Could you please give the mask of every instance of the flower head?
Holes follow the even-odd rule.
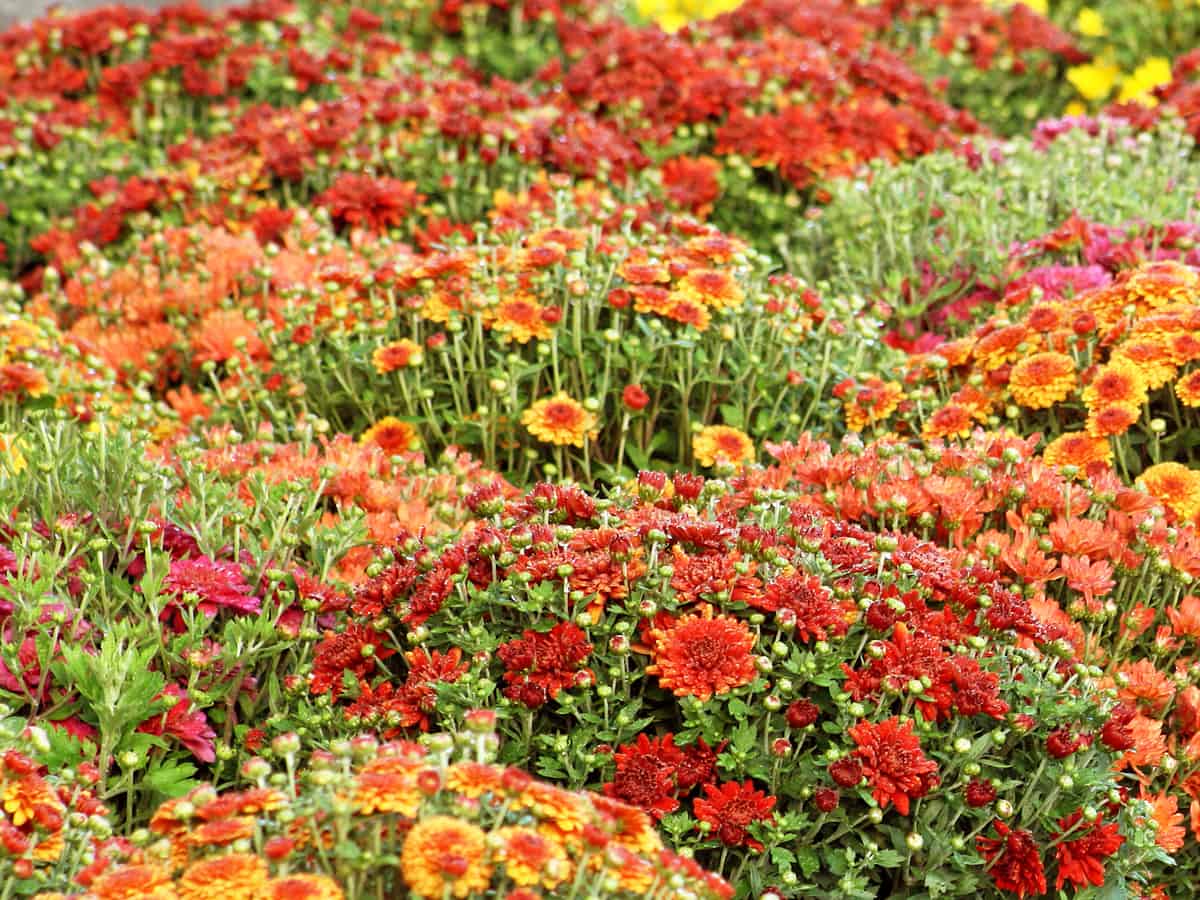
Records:
[[[997,820],[992,824],[998,837],[991,838],[981,835],[976,838],[976,848],[986,861],[988,870],[997,888],[1014,893],[1022,898],[1028,895],[1039,895],[1046,892],[1047,886],[1043,864],[1033,834],[1023,829],[1011,829],[1004,822]]]
[[[736,465],[754,460],[755,452],[753,441],[747,434],[738,429],[721,425],[704,427],[693,439],[693,452],[698,463],[705,467],[712,467],[720,461]]]
[[[379,446],[387,455],[395,455],[409,452],[419,445],[419,438],[415,427],[392,416],[385,416],[364,432],[358,441],[362,444]]]
[[[1067,355],[1055,352],[1041,352],[1022,359],[1013,366],[1009,380],[1009,389],[1018,404],[1029,409],[1046,409],[1067,398],[1074,389],[1076,382],[1076,371],[1074,361]]]
[[[750,780],[741,783],[731,781],[721,785],[708,784],[704,786],[705,797],[694,800],[693,808],[695,816],[698,820],[711,826],[717,838],[730,847],[745,846],[757,851],[764,849],[762,844],[750,836],[746,827],[755,822],[770,822],[774,817],[773,809],[777,799],[756,788]]]
[[[925,757],[917,736],[913,734],[911,721],[902,723],[896,716],[877,724],[864,720],[848,730],[857,747],[853,755],[861,764],[874,798],[884,809],[893,804],[902,815],[908,815],[911,800],[924,796],[939,783],[937,763]]]
[[[464,898],[487,889],[491,882],[492,867],[486,858],[486,835],[477,825],[444,815],[437,815],[419,821],[406,836],[401,853],[400,868],[406,885],[419,897],[436,899],[448,896]]]
[[[544,442],[561,446],[583,447],[585,439],[594,433],[597,423],[596,417],[579,403],[564,392],[560,392],[555,395],[535,402],[521,415],[521,422],[535,438]]]
[[[714,617],[711,606],[704,605],[700,614],[691,614],[657,623],[647,629],[644,638],[655,661],[645,668],[648,674],[657,675],[661,686],[679,696],[694,696],[704,701],[753,681],[756,675],[753,653],[755,636],[743,621],[724,615]]]

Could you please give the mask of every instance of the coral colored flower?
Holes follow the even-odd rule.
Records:
[[[1181,598],[1177,606],[1166,608],[1166,614],[1176,637],[1185,637],[1196,639],[1200,638],[1200,597],[1189,594]]]
[[[1151,817],[1157,823],[1156,840],[1158,846],[1170,853],[1175,853],[1183,846],[1186,839],[1186,830],[1182,824],[1184,817],[1178,809],[1178,799],[1176,795],[1164,792],[1157,795],[1140,794],[1139,798],[1151,804]]]
[[[415,427],[392,416],[385,416],[364,432],[359,439],[360,443],[366,445],[372,444],[378,446],[388,455],[398,455],[413,451],[419,444],[419,438]]]
[[[492,866],[487,860],[486,834],[475,825],[446,815],[437,815],[419,821],[406,836],[401,853],[400,867],[405,883],[414,893],[423,898],[468,897],[474,892],[484,892],[491,884]]]
[[[1136,483],[1144,487],[1148,493],[1175,513],[1180,519],[1187,520],[1195,518],[1200,512],[1200,472],[1176,462],[1164,462],[1152,466],[1143,471]]]
[[[1059,831],[1055,847],[1058,869],[1055,887],[1060,890],[1068,880],[1074,887],[1103,886],[1105,879],[1105,860],[1122,846],[1124,839],[1115,823],[1106,824],[1099,818],[1081,828],[1077,828],[1084,816],[1080,810],[1058,821]],[[1065,834],[1069,839],[1063,840]]]
[[[597,424],[596,417],[579,403],[564,392],[560,392],[553,396],[537,401],[524,411],[520,421],[534,437],[544,442],[561,446],[583,447],[585,439],[594,434]]]
[[[381,232],[387,228],[399,226],[408,214],[420,204],[424,197],[417,192],[415,182],[343,172],[330,188],[315,198],[316,203],[328,209],[334,222],[347,224],[352,227],[364,227],[373,232]]]
[[[736,465],[754,460],[755,450],[753,442],[749,436],[741,430],[727,426],[716,425],[703,428],[693,437],[692,448],[697,461],[701,466],[710,467],[722,462]]]
[[[1003,821],[997,820],[992,823],[998,838],[989,838],[981,835],[976,838],[976,848],[986,861],[988,872],[998,889],[1015,893],[1019,897],[1044,894],[1047,889],[1044,867],[1037,845],[1031,833],[1023,829],[1010,829]]]
[[[202,710],[195,707],[184,689],[171,683],[154,699],[166,699],[173,702],[166,712],[154,716],[138,726],[138,732],[155,735],[167,735],[173,737],[190,750],[200,761],[212,763],[215,759],[215,734]]]
[[[1141,409],[1117,404],[1097,408],[1089,411],[1086,425],[1086,429],[1088,433],[1098,438],[1123,435],[1140,417]]]
[[[375,349],[372,355],[372,362],[375,369],[379,374],[385,374],[412,366],[419,366],[423,360],[424,350],[420,345],[408,339],[402,339],[384,345]]]
[[[903,387],[896,381],[885,382],[873,376],[860,386],[850,382],[851,394],[844,400],[844,411],[848,430],[855,432],[860,432],[887,419],[896,410],[904,396]]]
[[[178,881],[177,888],[180,900],[254,900],[268,880],[268,872],[265,860],[250,854],[232,854],[201,860],[191,864]]]
[[[1100,368],[1090,383],[1083,390],[1083,400],[1089,409],[1119,405],[1126,406],[1132,409],[1140,410],[1147,400],[1147,388],[1144,378],[1136,365],[1123,359],[1117,359]]]
[[[705,701],[753,681],[757,674],[753,653],[755,637],[745,622],[728,616],[713,616],[712,606],[703,605],[699,614],[690,614],[677,619],[666,618],[645,629],[644,640],[655,662],[645,668],[648,674],[657,675],[661,686],[679,696],[693,696]]]
[[[884,810],[891,804],[903,815],[909,815],[910,801],[924,796],[939,783],[937,763],[924,756],[918,737],[912,733],[912,721],[903,723],[895,716],[876,724],[864,720],[850,728],[849,733],[858,747],[852,754],[861,764],[874,798]]]
[[[1074,361],[1067,355],[1051,351],[1034,354],[1019,361],[1012,367],[1008,387],[1018,405],[1031,409],[1046,409],[1066,399],[1075,388],[1076,372]]]
[[[760,853],[764,848],[762,844],[750,836],[747,829],[753,822],[769,822],[773,820],[776,798],[756,789],[751,781],[747,780],[743,783],[729,782],[719,785],[708,784],[704,786],[705,797],[696,799],[693,804],[694,815],[701,822],[709,823],[716,837],[725,845],[731,847],[745,846]]]

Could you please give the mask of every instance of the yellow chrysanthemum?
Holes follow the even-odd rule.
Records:
[[[1082,470],[1092,463],[1110,464],[1112,457],[1112,449],[1107,439],[1082,432],[1071,432],[1062,434],[1048,445],[1043,452],[1043,459],[1046,464],[1052,467],[1074,466]]]
[[[390,455],[401,454],[415,449],[419,444],[419,437],[415,428],[410,424],[391,416],[385,416],[360,436],[360,444],[374,444]]]
[[[521,422],[533,436],[544,442],[561,446],[583,447],[584,440],[596,430],[597,418],[581,404],[562,391],[551,397],[535,402],[521,415]]]
[[[1067,68],[1067,79],[1083,98],[1089,101],[1101,100],[1109,96],[1121,75],[1119,67],[1109,62],[1097,61]]]
[[[567,854],[560,842],[531,828],[518,826],[500,828],[496,834],[499,843],[498,857],[504,864],[506,873],[513,882],[522,887],[531,887],[539,885],[551,890],[566,880],[570,870]]]
[[[475,825],[446,815],[438,815],[418,822],[406,837],[401,853],[400,868],[408,888],[419,897],[440,899],[447,896],[465,898],[476,892],[484,892],[491,884],[492,867],[486,858],[486,834]]]
[[[1151,92],[1157,87],[1170,83],[1172,79],[1170,61],[1163,57],[1150,57],[1135,69],[1133,73],[1124,78],[1118,98],[1119,102],[1133,101],[1148,106],[1155,106],[1158,102]]]
[[[755,456],[755,448],[752,440],[744,431],[727,426],[716,425],[703,428],[693,438],[693,453],[701,466],[711,467],[720,462],[730,463],[735,465],[752,461]]]
[[[1087,37],[1101,37],[1108,33],[1102,15],[1097,11],[1086,6],[1078,11],[1075,23],[1076,31],[1081,35]]]

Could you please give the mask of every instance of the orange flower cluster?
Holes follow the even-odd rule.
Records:
[[[974,424],[994,422],[999,414],[1045,431],[1052,442],[1046,458],[1057,465],[1087,465],[1116,457],[1132,475],[1154,460],[1135,459],[1133,446],[1118,439],[1140,424],[1151,441],[1171,428],[1165,418],[1155,425],[1154,417],[1175,417],[1174,431],[1188,428],[1192,409],[1200,405],[1200,373],[1191,367],[1200,357],[1200,271],[1174,261],[1148,262],[1119,274],[1111,284],[1058,299],[1031,299],[1013,316],[997,313],[969,335],[914,358],[905,380],[922,395],[941,398],[923,418],[921,433],[928,439],[964,437]]]
[[[408,892],[419,898],[483,898],[505,883],[532,897],[572,884],[590,896],[626,897],[670,898],[685,887],[694,897],[715,900],[734,896],[730,885],[665,848],[647,813],[599,794],[567,791],[536,780],[522,771],[471,761],[444,763],[430,758],[422,747],[409,743],[379,744],[362,737],[353,743],[362,765],[341,767],[330,754],[316,754],[306,787],[296,796],[266,786],[219,794],[207,785],[162,805],[151,819],[150,831],[163,840],[150,849],[126,852],[126,861],[86,875],[88,890],[78,900],[125,900],[134,896],[178,900],[265,900],[301,898],[340,900],[350,873],[361,891]],[[400,864],[371,866],[364,883],[361,864],[341,858],[333,834],[341,839],[384,848],[383,857],[395,852]],[[255,851],[232,850],[234,842],[253,842]],[[258,776],[270,767],[264,760],[255,760]],[[41,900],[60,900],[62,894],[41,894]]]

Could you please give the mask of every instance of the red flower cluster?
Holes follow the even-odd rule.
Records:
[[[505,666],[505,695],[533,710],[556,697],[560,691],[592,683],[594,679],[592,671],[581,666],[593,649],[583,631],[571,622],[560,622],[547,632],[524,631],[521,638],[502,644],[495,653]]]

